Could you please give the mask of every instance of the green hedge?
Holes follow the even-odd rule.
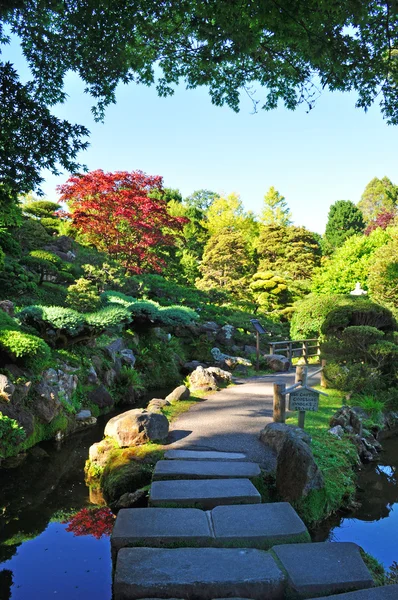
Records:
[[[50,363],[51,353],[49,346],[41,339],[33,335],[27,334],[20,331],[4,329],[0,331],[0,350],[7,354],[9,358],[36,372],[40,372]]]

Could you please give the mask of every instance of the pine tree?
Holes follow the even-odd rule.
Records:
[[[333,253],[338,247],[342,246],[346,239],[356,234],[364,232],[365,224],[361,210],[352,202],[348,200],[339,200],[332,205],[329,211],[327,224],[323,241],[323,252],[328,255]]]
[[[291,212],[284,197],[272,186],[264,197],[264,208],[261,214],[261,220],[265,225],[282,226],[286,226],[291,224]]]

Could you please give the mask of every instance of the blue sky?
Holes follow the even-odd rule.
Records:
[[[355,108],[355,94],[323,93],[312,111],[307,114],[304,106],[292,112],[281,107],[274,111],[252,114],[252,104],[243,96],[241,111],[237,114],[227,107],[220,108],[212,105],[206,89],[186,90],[182,84],[171,98],[157,98],[156,89],[133,85],[118,87],[117,104],[107,110],[104,124],[94,122],[91,113],[92,99],[83,92],[84,86],[76,75],[69,74],[64,85],[70,99],[63,105],[55,107],[53,112],[58,116],[87,126],[91,132],[89,149],[79,155],[79,159],[91,170],[100,168],[106,171],[139,169],[153,175],[163,175],[165,187],[179,188],[184,197],[195,190],[204,188],[223,193],[239,192],[246,208],[257,213],[261,211],[264,194],[273,185],[285,198],[293,214],[294,223],[323,233],[330,205],[341,198],[358,202],[367,183],[374,177],[387,176],[398,185],[398,169],[397,152],[398,128],[386,125],[376,105],[367,113]],[[65,181],[68,173],[57,178],[45,172],[44,192],[51,199],[57,199],[56,185]],[[15,42],[4,50],[3,56],[15,64],[22,74],[28,75]]]

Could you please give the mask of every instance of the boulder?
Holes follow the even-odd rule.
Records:
[[[221,352],[220,349],[215,347],[216,348],[212,348],[211,353],[217,365],[218,366],[223,369],[229,369],[233,370],[239,366],[246,367],[251,367],[252,363],[248,360],[241,357],[233,356],[228,355]]]
[[[308,495],[310,491],[322,489],[324,485],[323,477],[314,459],[313,454],[308,444],[294,434],[288,434],[277,458],[276,486],[279,496],[285,501],[292,502]]]
[[[112,397],[106,388],[101,384],[94,389],[88,393],[88,400],[92,403],[101,408],[109,407],[113,405],[113,401]]]
[[[328,430],[328,433],[340,439],[342,438],[344,434],[344,430],[341,425],[336,425]]]
[[[75,419],[78,421],[82,421],[91,417],[92,416],[91,411],[86,409],[87,410],[82,409],[84,410],[81,410],[76,414]]]
[[[189,388],[184,385],[181,385],[174,389],[166,398],[166,400],[170,402],[175,401],[185,400],[189,398],[190,394]]]
[[[204,368],[208,367],[207,366],[207,364],[199,361],[193,360],[194,361],[185,362],[183,366],[184,371],[190,373],[200,366]]]
[[[265,354],[263,356],[266,361],[268,365],[272,370],[276,372],[283,371],[288,371],[291,365],[289,360],[285,356],[276,354]]]
[[[96,371],[93,365],[92,366],[91,365],[87,374],[87,379],[88,383],[93,384],[97,384],[99,383],[99,379]]]
[[[130,492],[125,493],[120,497],[118,501],[111,505],[112,510],[116,512],[121,509],[133,508],[140,504],[145,506],[144,499],[146,499],[147,494],[146,490],[140,489],[132,493]]]
[[[10,317],[14,316],[14,303],[9,300],[4,300],[0,301],[0,309],[7,313]]]
[[[43,423],[50,423],[61,410],[61,404],[58,398],[57,390],[43,380],[35,385],[35,391],[38,396],[34,403],[34,412]]]
[[[280,423],[268,423],[260,433],[259,439],[262,443],[271,447],[275,451],[278,457],[288,436],[293,436],[297,439],[300,440],[309,445],[311,442],[311,437],[301,428]]]
[[[222,369],[219,367],[209,367],[205,370],[209,373],[214,377],[219,384],[228,384],[232,382],[232,376],[230,372]]]
[[[161,413],[161,409],[165,407],[170,405],[170,402],[166,399],[159,399],[153,398],[148,404],[146,410],[150,412],[152,412]]]
[[[217,332],[220,328],[220,327],[217,323],[210,321],[199,325],[199,329],[200,333],[212,332],[213,333]]]
[[[256,346],[252,345],[245,345],[244,348],[244,353],[247,355],[252,355],[257,353],[257,349]]]
[[[168,435],[169,427],[169,423],[166,417],[162,414],[155,413],[140,409],[133,409],[114,417],[106,424],[104,435],[114,439],[120,447],[125,447],[137,445],[152,441],[164,441]]]
[[[121,349],[120,356],[122,364],[123,365],[133,368],[135,364],[136,360],[136,358],[132,350],[127,348],[122,350]]]
[[[189,376],[190,390],[201,390],[205,391],[216,390],[219,388],[216,377],[210,372],[206,369],[199,365]]]
[[[89,461],[99,467],[103,467],[107,464],[109,457],[110,453],[115,449],[115,444],[113,440],[105,439],[90,446],[89,451]]]
[[[116,370],[112,368],[109,368],[104,371],[103,375],[103,379],[106,386],[111,387],[112,387],[115,382],[117,375],[117,374]]]
[[[117,354],[121,352],[125,347],[124,342],[122,338],[118,338],[109,344],[104,348],[112,360],[115,360]]]
[[[0,401],[2,400],[7,401],[7,402],[11,400],[11,398],[15,391],[15,387],[13,383],[10,381],[6,375],[0,374]]]
[[[235,330],[234,326],[230,325],[226,324],[228,325],[225,325],[217,332],[216,337],[216,341],[221,344],[225,346],[232,346],[233,342],[233,338]]]

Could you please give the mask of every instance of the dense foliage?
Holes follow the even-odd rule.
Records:
[[[186,221],[183,217],[173,217],[168,213],[166,202],[160,199],[156,200],[150,197],[150,191],[161,190],[162,178],[157,176],[148,176],[140,171],[107,173],[98,170],[85,175],[71,177],[66,184],[60,186],[61,201],[68,203],[71,213],[71,218],[75,227],[86,236],[87,241],[116,259],[130,272],[139,273],[150,268],[155,271],[160,271],[164,261],[158,254],[162,247],[174,245],[174,238],[170,232],[180,230]]]
[[[365,225],[361,210],[352,202],[348,200],[339,200],[330,207],[323,243],[324,251],[326,254],[330,254],[343,244],[345,240],[354,235],[364,231]]]

